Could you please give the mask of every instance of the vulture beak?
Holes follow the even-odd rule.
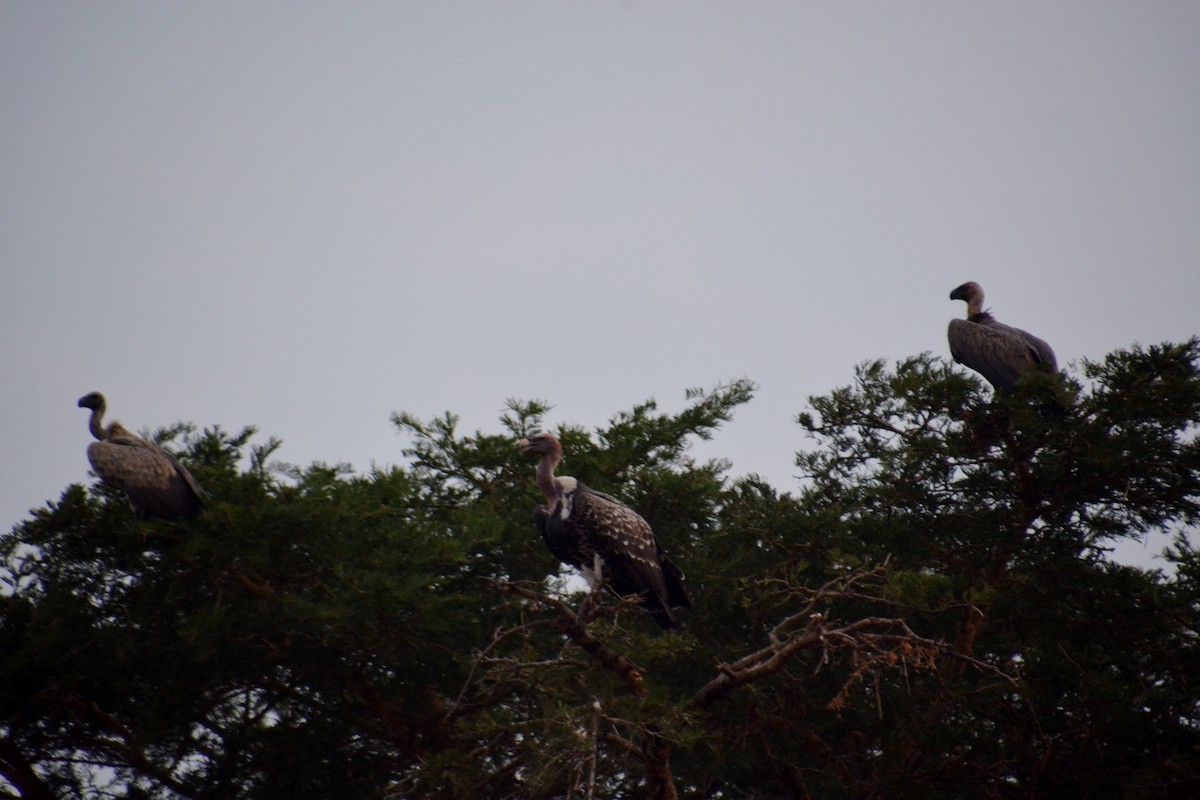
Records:
[[[529,439],[523,438],[519,440],[518,444],[520,448],[524,452],[528,452],[532,445]]]
[[[953,290],[949,295],[949,299],[954,300],[965,300],[967,299],[965,290],[960,286]]]

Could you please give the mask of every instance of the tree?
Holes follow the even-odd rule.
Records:
[[[539,497],[516,440],[542,426],[546,405],[511,401],[498,433],[459,434],[455,417],[393,419],[411,439],[407,465],[358,476],[345,467],[267,468],[278,442],[252,446],[253,431],[170,429],[158,438],[184,442],[182,456],[214,500],[200,518],[179,524],[136,520],[122,497],[100,485],[71,487],[0,541],[0,772],[12,797],[332,797],[1038,797],[1187,797],[1200,787],[1200,662],[1200,559],[1186,538],[1200,503],[1200,341],[1181,344],[1132,348],[1083,366],[1083,382],[1034,373],[1010,395],[992,396],[978,381],[929,355],[858,367],[853,385],[816,398],[798,419],[814,444],[797,458],[802,484],[788,493],[755,476],[730,478],[725,461],[696,462],[688,443],[712,436],[753,393],[745,380],[690,394],[688,407],[672,416],[645,402],[595,431],[563,426],[564,471],[625,500],[649,520],[661,544],[684,569],[695,603],[683,630],[660,632],[633,600],[591,595],[563,574],[534,531],[531,512]],[[1172,574],[1112,564],[1104,551],[1112,541],[1153,531],[1173,532]]]

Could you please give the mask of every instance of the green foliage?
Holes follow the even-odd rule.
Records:
[[[121,495],[101,485],[71,486],[0,541],[0,796],[101,798],[559,797],[1189,797],[1200,773],[1200,579],[1200,556],[1187,537],[1200,509],[1200,341],[1131,349],[1082,365],[1081,379],[1032,373],[1011,395],[993,395],[976,380],[930,355],[858,367],[853,384],[814,399],[798,419],[813,445],[798,456],[802,485],[788,493],[755,476],[730,478],[725,461],[696,462],[689,444],[712,436],[753,393],[747,380],[689,393],[685,410],[663,415],[651,401],[615,415],[603,429],[559,428],[566,453],[562,471],[625,500],[648,519],[661,545],[685,571],[695,603],[682,629],[662,633],[633,601],[586,593],[553,559],[533,529],[534,467],[515,442],[542,426],[548,405],[510,400],[497,433],[462,434],[452,413],[426,422],[400,412],[393,421],[410,439],[405,465],[358,475],[345,466],[269,464],[280,443],[253,444],[254,430],[168,428],[156,437],[177,450],[213,498],[203,514],[188,522],[138,521]],[[1105,557],[1112,541],[1172,532],[1171,574],[1115,565]]]

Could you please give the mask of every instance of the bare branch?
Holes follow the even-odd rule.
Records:
[[[120,721],[100,708],[95,702],[89,703],[82,700],[72,698],[65,701],[64,705],[74,709],[97,723],[115,737],[114,739],[96,739],[96,745],[111,752],[119,754],[129,765],[148,778],[164,785],[180,796],[186,798],[195,797],[194,792],[175,778],[167,768],[154,762],[138,747],[133,744],[137,737]]]
[[[48,785],[44,783],[34,768],[33,764],[15,743],[6,738],[0,740],[0,774],[12,784],[20,794],[12,795],[5,793],[3,797],[18,797],[28,800],[55,800],[55,794]]]
[[[589,760],[586,800],[594,800],[596,780],[596,772],[598,756],[598,740],[599,724],[601,716],[601,705],[598,698],[593,698],[593,711],[590,735],[591,752]]]
[[[512,582],[504,581],[490,581],[497,589],[554,609],[559,614],[554,623],[555,627],[566,635],[570,641],[594,657],[606,669],[620,677],[631,693],[638,697],[644,697],[647,693],[644,683],[644,671],[627,658],[608,647],[589,633],[585,622],[569,606],[557,599]]]
[[[507,629],[497,629],[493,634],[493,638],[485,648],[475,653],[469,673],[457,696],[447,710],[447,718],[451,718],[455,715],[462,703],[468,690],[474,681],[475,676],[481,663],[488,659],[489,654],[499,645],[515,635],[528,633],[531,629],[549,624],[547,620],[535,620]]]
[[[859,587],[864,583],[883,580],[887,572],[885,564],[874,568],[857,570],[838,577],[814,590],[784,584],[781,593],[793,601],[799,598],[804,602],[799,610],[785,617],[767,633],[768,644],[731,663],[716,665],[718,674],[691,697],[686,707],[698,710],[703,709],[740,687],[775,674],[800,652],[809,649],[819,650],[815,671],[819,671],[837,650],[853,653],[853,673],[829,706],[834,709],[843,702],[848,690],[876,666],[906,669],[937,670],[938,658],[949,657],[964,667],[968,665],[997,675],[1016,686],[1014,679],[996,668],[953,650],[943,642],[927,639],[916,634],[902,618],[871,616],[849,623],[832,623],[820,609],[833,600],[881,600],[864,593]]]

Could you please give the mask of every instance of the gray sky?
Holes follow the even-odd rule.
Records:
[[[965,310],[946,295],[965,279],[982,282],[996,316],[1051,341],[1063,366],[1138,342],[1181,341],[1200,331],[1200,2],[634,2],[620,3],[3,2],[0,6],[0,361],[4,382],[0,443],[0,522],[4,529],[88,474],[86,414],[75,400],[93,388],[107,393],[112,416],[136,431],[184,420],[236,430],[249,423],[283,439],[282,460],[394,464],[407,443],[388,422],[391,411],[461,414],[464,430],[495,430],[506,397],[546,399],[556,406],[549,421],[601,425],[616,412],[653,396],[668,411],[683,407],[685,389],[749,376],[761,391],[701,455],[731,457],[735,475],[758,471],[782,489],[795,488],[793,454],[807,442],[793,419],[809,397],[850,382],[856,362],[946,350],[945,323]]]

